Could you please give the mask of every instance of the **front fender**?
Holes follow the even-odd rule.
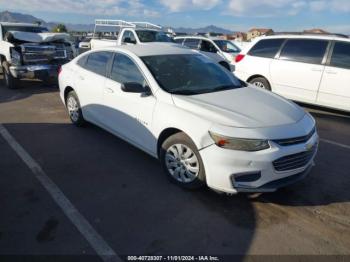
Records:
[[[196,146],[199,151],[204,148],[213,144],[214,142],[211,138],[208,131],[212,125],[211,122],[191,113],[177,107],[163,102],[157,104],[157,107],[154,112],[154,134],[158,139],[160,135],[165,129],[171,128],[175,128],[180,130],[187,134],[192,140]]]

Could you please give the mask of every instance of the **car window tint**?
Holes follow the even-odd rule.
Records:
[[[86,55],[82,56],[78,61],[77,64],[82,67],[84,68],[88,57],[88,55]]]
[[[175,41],[174,39],[175,43],[182,44],[184,39],[175,39]]]
[[[122,39],[123,44],[124,43],[126,38],[130,38],[131,40],[131,32],[129,31],[124,31],[124,33]]]
[[[188,38],[190,39],[185,39],[184,45],[192,49],[198,49],[199,47],[200,40],[198,39],[192,39]]]
[[[112,53],[110,52],[97,52],[89,54],[85,67],[86,69],[91,71],[97,74],[104,76],[106,75],[107,64],[108,64],[110,57],[111,59]]]
[[[289,39],[283,48],[280,55],[280,59],[284,60],[288,60],[316,64],[321,64],[328,45],[328,41],[324,40],[300,39]]]
[[[250,50],[248,54],[252,56],[255,56],[267,58],[274,58],[279,50],[281,46],[284,41],[284,39],[264,39],[266,40],[262,40],[255,44],[254,47]]]
[[[145,83],[145,80],[142,74],[136,64],[128,57],[124,55],[120,54],[116,54],[113,63],[111,73],[111,79],[118,82],[122,84],[131,82],[138,83],[142,85],[146,84]]]
[[[350,43],[344,42],[336,42],[334,46],[333,52],[330,64],[332,66],[350,69]]]
[[[217,51],[216,47],[210,42],[208,41],[202,40],[201,46],[200,50],[205,52],[209,52],[216,53]]]

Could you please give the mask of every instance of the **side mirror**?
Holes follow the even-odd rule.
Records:
[[[146,90],[141,84],[134,82],[129,82],[122,84],[121,88],[123,90],[121,91],[132,93],[142,93],[146,92]]]
[[[130,37],[126,37],[124,40],[124,43],[135,44],[136,44],[136,41],[135,40],[131,40],[131,38]]]

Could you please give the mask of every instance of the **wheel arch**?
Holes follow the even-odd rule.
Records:
[[[66,104],[67,97],[69,93],[69,92],[74,91],[76,90],[72,89],[74,88],[70,86],[66,86],[64,90],[64,101]]]
[[[270,85],[271,87],[271,84],[269,80],[264,76],[259,74],[255,74],[255,75],[250,76],[247,80],[246,82],[250,82],[252,80],[256,78],[262,78],[266,79],[266,80]]]
[[[157,155],[159,159],[160,154],[160,150],[163,143],[166,139],[175,134],[182,132],[186,134],[187,135],[185,132],[180,129],[171,127],[164,129],[160,134],[157,141]]]

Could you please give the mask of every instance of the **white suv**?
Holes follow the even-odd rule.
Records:
[[[263,37],[258,39],[236,57],[236,68],[235,75],[242,80],[272,91],[293,100],[348,111],[350,111],[350,39],[339,35],[276,35],[274,36]]]

